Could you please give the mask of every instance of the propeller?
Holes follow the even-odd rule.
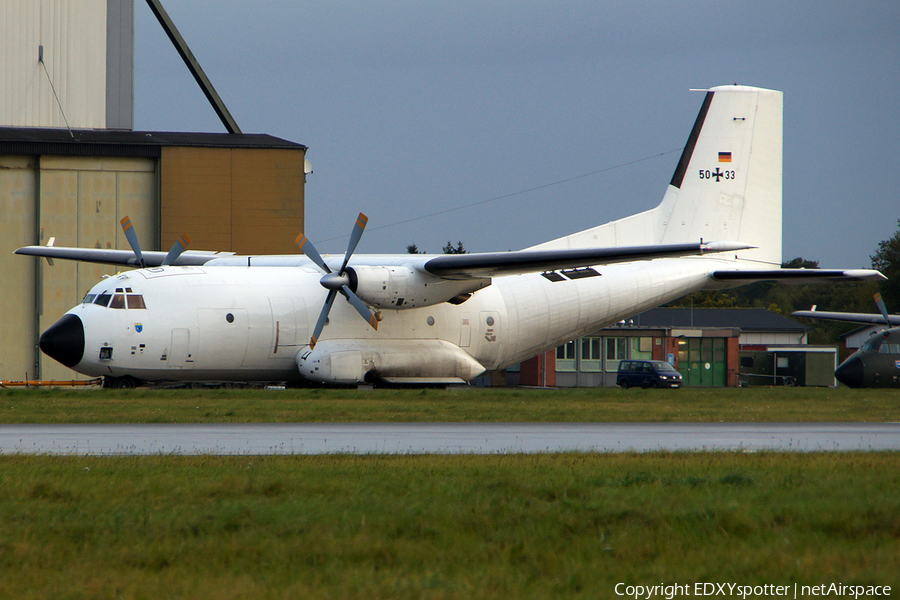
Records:
[[[160,266],[166,266],[174,264],[175,260],[184,252],[191,242],[190,238],[186,234],[182,234],[167,254]]]
[[[875,301],[884,319],[886,329],[882,331],[882,335],[886,338],[888,338],[891,327],[891,323],[888,312],[886,308],[886,305],[883,300],[880,293],[876,292],[874,296]]]
[[[309,345],[314,348],[327,320],[337,294],[341,293],[353,307],[372,328],[377,330],[377,317],[369,308],[349,287],[350,278],[347,272],[347,265],[360,240],[367,223],[368,219],[364,214],[360,213],[352,230],[347,250],[340,270],[336,273],[330,269],[309,239],[302,232],[295,241],[300,249],[324,274],[320,280],[321,285],[329,290],[326,300],[313,331]]]
[[[141,267],[146,269],[146,264],[144,260],[137,234],[129,217],[125,216],[120,222],[126,237]],[[172,265],[190,244],[190,239],[185,233],[180,236],[163,260],[161,264],[163,266]]]
[[[880,293],[876,292],[874,296],[875,301],[881,313],[885,320],[885,324],[890,328],[890,320],[886,306],[882,298]]]
[[[126,215],[120,222],[126,237],[142,269],[146,267],[138,238],[130,219],[130,217]]]

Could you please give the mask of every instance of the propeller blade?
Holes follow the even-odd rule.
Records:
[[[326,273],[331,273],[331,269],[327,265],[319,254],[310,240],[302,233],[296,238],[295,242],[303,253],[313,261],[320,269]]]
[[[377,331],[377,325],[378,321],[375,315],[368,307],[348,286],[344,285],[341,290],[347,300],[365,320],[367,320],[371,327]]]
[[[884,302],[880,294],[881,293],[875,293],[874,298],[879,309],[881,313],[885,320],[885,324],[887,324],[890,328],[890,320],[889,315]]]
[[[120,222],[126,237],[141,267],[144,268],[145,264],[139,242],[138,238],[129,217],[125,216]]]
[[[314,329],[309,344],[311,349],[315,348],[315,346],[328,318],[328,316],[337,293],[336,291],[329,291],[327,298]]]
[[[177,259],[191,243],[190,239],[186,234],[182,234],[182,236],[177,240],[164,259],[161,264],[163,266],[172,265]]]
[[[346,268],[350,258],[354,252],[360,240],[366,226],[368,220],[367,216],[360,212],[351,233],[350,239],[343,263],[339,273],[343,274]]]

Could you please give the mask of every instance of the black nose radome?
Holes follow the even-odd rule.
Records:
[[[81,320],[78,316],[71,314],[66,314],[41,335],[39,343],[40,349],[47,355],[68,367],[73,367],[82,361],[85,345],[84,328]]]
[[[835,372],[835,378],[840,382],[852,388],[861,387],[864,383],[864,375],[863,362],[859,356],[852,356],[839,365]]]

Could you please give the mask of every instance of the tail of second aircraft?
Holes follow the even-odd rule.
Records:
[[[534,249],[648,245],[714,241],[744,242],[758,248],[738,253],[740,258],[776,265],[781,264],[782,214],[782,132],[783,94],[779,91],[735,85],[718,87],[708,90],[676,169],[661,203],[654,209],[542,244]]]

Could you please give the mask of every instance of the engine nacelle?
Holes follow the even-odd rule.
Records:
[[[385,309],[402,309],[429,306],[458,299],[490,285],[492,280],[488,278],[457,280],[447,280],[403,266],[355,266],[346,268],[350,281],[350,288],[369,306]]]
[[[481,375],[486,369],[470,355],[454,344],[441,340],[325,340],[318,343],[314,349],[299,353],[295,359],[299,372],[305,378],[318,383],[352,385],[360,383],[370,383],[376,380],[384,380],[395,383],[463,383]]]

